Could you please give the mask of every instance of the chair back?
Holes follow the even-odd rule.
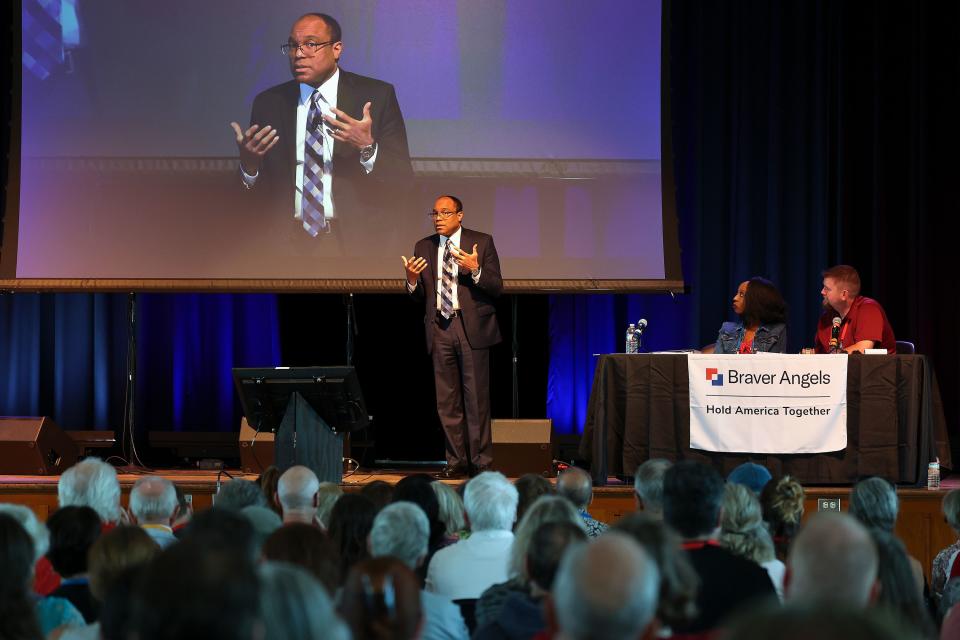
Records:
[[[908,341],[896,340],[896,352],[899,354],[906,354],[908,355],[916,353],[915,346],[912,342]]]

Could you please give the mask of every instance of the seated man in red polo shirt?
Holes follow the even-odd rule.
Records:
[[[893,330],[881,305],[876,301],[860,294],[860,278],[856,269],[847,265],[838,265],[823,271],[823,286],[822,291],[824,312],[819,319],[815,342],[815,353],[831,353],[830,345],[834,317],[841,318],[839,337],[840,348],[847,353],[859,352],[872,348],[884,348],[889,353],[896,353],[896,342]]]

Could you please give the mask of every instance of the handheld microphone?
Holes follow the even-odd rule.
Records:
[[[645,329],[648,325],[648,321],[642,317],[636,324],[636,329],[637,333],[642,334]]]
[[[834,316],[832,323],[833,327],[832,328],[831,337],[829,345],[831,353],[838,351],[840,347],[839,339],[840,333],[841,318],[838,316]]]

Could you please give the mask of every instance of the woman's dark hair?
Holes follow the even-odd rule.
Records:
[[[432,553],[442,546],[446,532],[446,526],[440,519],[440,510],[439,501],[431,485],[434,480],[425,474],[415,474],[402,479],[395,485],[392,502],[406,501],[414,503],[421,507],[427,516],[430,526],[430,535],[428,543],[428,550]]]
[[[48,519],[46,525],[50,533],[50,545],[47,556],[56,572],[66,578],[87,572],[87,554],[100,535],[102,524],[97,512],[86,506],[66,506],[58,509]]]
[[[380,557],[363,561],[354,566],[346,580],[340,600],[339,611],[342,618],[349,625],[354,640],[403,640],[414,637],[423,617],[420,595],[420,585],[416,576],[406,565],[393,557]]]
[[[749,327],[764,324],[787,323],[787,306],[782,296],[773,283],[763,277],[752,277],[749,282],[744,298],[744,310],[742,314],[744,325]]]
[[[519,495],[515,528],[519,523],[529,507],[542,495],[554,495],[554,488],[550,481],[538,474],[532,473],[522,475],[513,483]]]
[[[0,584],[0,638],[33,639],[39,640],[43,637],[36,616],[33,601],[29,592],[29,584],[34,563],[34,545],[29,535],[14,518],[6,514],[0,514]]]
[[[870,533],[877,547],[878,557],[878,579],[880,583],[880,592],[875,606],[886,610],[912,628],[918,630],[925,638],[936,638],[937,634],[931,617],[923,601],[922,586],[917,581],[910,564],[906,549],[902,542],[888,532],[872,527]]]
[[[331,511],[328,532],[340,556],[340,572],[341,580],[345,579],[353,565],[368,557],[367,541],[376,513],[376,508],[371,500],[361,495],[350,493],[339,498]]]
[[[276,466],[272,465],[265,469],[258,480],[260,486],[266,500],[267,506],[277,514],[282,516],[282,509],[276,499],[276,495],[280,473],[279,469]]]
[[[303,567],[317,579],[333,599],[340,584],[340,558],[329,538],[323,531],[314,526],[301,523],[292,523],[279,528],[268,537],[262,548],[262,555],[269,560],[285,562]]]

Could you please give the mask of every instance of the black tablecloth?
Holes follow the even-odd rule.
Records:
[[[821,454],[788,454],[714,453],[690,448],[688,371],[686,354],[610,354],[598,359],[580,451],[581,456],[591,461],[594,484],[603,485],[609,476],[632,476],[637,466],[650,458],[691,459],[711,464],[724,474],[747,460],[766,466],[775,477],[788,473],[804,484],[850,484],[865,476],[878,475],[899,483],[925,483],[927,464],[938,456],[943,467],[951,468],[951,456],[943,409],[935,377],[927,359],[921,355],[851,355],[848,366],[847,415],[848,445],[844,451]]]

